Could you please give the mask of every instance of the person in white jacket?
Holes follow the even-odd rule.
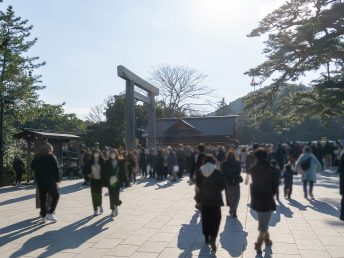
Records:
[[[311,198],[314,198],[313,192],[313,188],[314,184],[315,183],[317,178],[316,173],[322,173],[323,171],[321,164],[317,158],[312,154],[311,149],[309,146],[305,146],[303,152],[298,159],[296,163],[296,171],[300,173],[301,173],[302,177],[304,196],[307,200],[308,197],[307,192],[307,187],[309,184],[309,190],[308,192]]]

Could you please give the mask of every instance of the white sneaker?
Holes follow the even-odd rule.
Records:
[[[44,224],[46,223],[46,217],[41,217],[41,221],[43,225]]]
[[[96,216],[98,216],[100,214],[98,210],[95,210],[93,215]]]
[[[46,217],[46,221],[47,220],[54,222],[57,222],[57,220],[56,216],[52,213],[48,213]]]
[[[114,217],[118,216],[118,209],[116,205],[112,211],[112,215],[111,213],[112,217]]]
[[[102,214],[103,212],[104,211],[102,206],[99,206],[99,213]]]

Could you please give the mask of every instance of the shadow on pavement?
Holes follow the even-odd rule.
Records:
[[[300,210],[301,211],[305,211],[307,207],[308,206],[305,206],[299,202],[293,199],[289,199],[289,204],[294,207]]]
[[[81,182],[78,180],[79,181],[71,185],[65,186],[60,188],[60,194],[68,194],[72,193],[85,189],[85,186],[81,184],[84,182]]]
[[[200,212],[196,211],[194,215],[192,217],[189,223],[190,224],[183,224],[179,232],[178,237],[177,247],[181,250],[183,250],[183,252],[178,256],[181,258],[188,257],[190,257],[186,255],[191,255],[192,251],[199,250],[199,256],[202,257],[202,255],[209,255],[210,253],[210,248],[204,243],[204,239],[203,241],[197,241],[198,237],[203,236],[201,232],[202,228],[201,229]]]
[[[314,210],[321,213],[333,216],[338,218],[340,214],[340,211],[336,209],[327,203],[322,201],[318,200],[311,199],[310,201],[310,205],[309,207]]]
[[[59,189],[60,194],[68,194],[79,191],[86,188],[83,186],[82,186],[81,182],[77,182],[77,183],[70,185],[62,187]],[[28,200],[34,198],[35,198],[35,194],[30,194],[26,195],[10,199],[0,202],[0,206],[2,206],[11,204],[19,202]],[[15,190],[29,189],[32,189],[37,187],[35,186],[27,186],[29,187],[21,188],[15,188]],[[13,192],[14,190],[10,190],[7,192]]]
[[[247,242],[247,232],[244,231],[241,223],[238,219],[230,218],[228,215],[226,218],[225,226],[223,231],[220,235],[220,241],[222,248],[223,249],[227,251],[230,255],[232,257],[237,257],[241,256],[244,251],[246,250]]]
[[[22,184],[22,186],[18,188],[19,187],[14,186],[4,187],[5,188],[0,188],[0,194],[14,192],[18,191],[27,190],[35,188],[35,185],[31,184],[25,185],[27,184]]]
[[[109,222],[113,220],[109,217],[104,217],[90,225],[81,227],[90,221],[94,216],[90,216],[60,229],[46,232],[41,235],[32,237],[23,244],[20,249],[15,252],[10,256],[11,258],[24,256],[38,249],[45,248],[46,250],[38,256],[41,257],[48,257],[67,249],[73,249],[77,248],[82,244],[93,237],[105,230],[103,227]]]
[[[18,239],[22,237],[30,234],[36,231],[45,226],[46,226],[46,224],[42,224],[40,218],[36,218],[28,219],[8,226],[0,229],[0,246],[2,246]]]
[[[19,202],[24,201],[31,199],[35,197],[35,194],[28,194],[30,195],[26,195],[10,199],[0,202],[0,206],[8,205],[11,204]]]

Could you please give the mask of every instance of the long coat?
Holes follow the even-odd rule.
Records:
[[[296,171],[302,174],[302,181],[307,181],[316,182],[316,173],[317,171],[320,172],[322,171],[322,167],[321,164],[315,156],[311,153],[309,153],[305,152],[304,154],[300,155],[299,159],[296,162]],[[308,159],[311,158],[310,166],[307,170],[303,171],[301,168],[301,163]]]
[[[224,204],[222,197],[222,192],[225,188],[225,179],[224,174],[220,170],[216,168],[216,166],[210,163],[207,163],[201,167],[197,172],[196,179],[196,186],[197,190],[195,200],[199,203],[206,206],[223,206]]]
[[[43,155],[39,154],[34,157],[30,165],[31,169],[34,170],[35,178],[36,182],[39,187],[44,186],[49,186],[58,182],[60,182],[59,166],[56,157],[52,154],[45,154]]]
[[[276,194],[279,183],[279,178],[273,167],[267,162],[261,163],[263,162],[257,162],[249,171],[252,178],[252,182],[250,186],[251,200],[251,208],[259,212],[267,212],[271,211],[276,210],[276,204],[273,196]]]
[[[176,153],[172,151],[171,151],[168,156],[167,161],[167,166],[169,171],[173,171],[174,166],[177,166],[178,165]]]
[[[225,160],[221,165],[221,169],[225,176],[227,185],[238,185],[240,182],[241,164],[236,160]]]

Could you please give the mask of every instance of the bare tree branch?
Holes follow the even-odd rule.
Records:
[[[91,110],[87,116],[86,117],[87,120],[93,123],[99,123],[103,121],[104,121],[104,106],[102,105],[98,105],[96,106],[91,108]]]
[[[157,68],[153,70],[152,75],[152,79],[153,83],[159,87],[161,100],[163,101],[165,106],[176,113],[184,112],[187,110],[195,109],[191,107],[196,105],[192,104],[195,100],[199,100],[206,96],[210,97],[208,96],[214,91],[205,84],[205,82],[207,75],[196,71],[196,70],[181,66],[175,66],[165,65]]]

